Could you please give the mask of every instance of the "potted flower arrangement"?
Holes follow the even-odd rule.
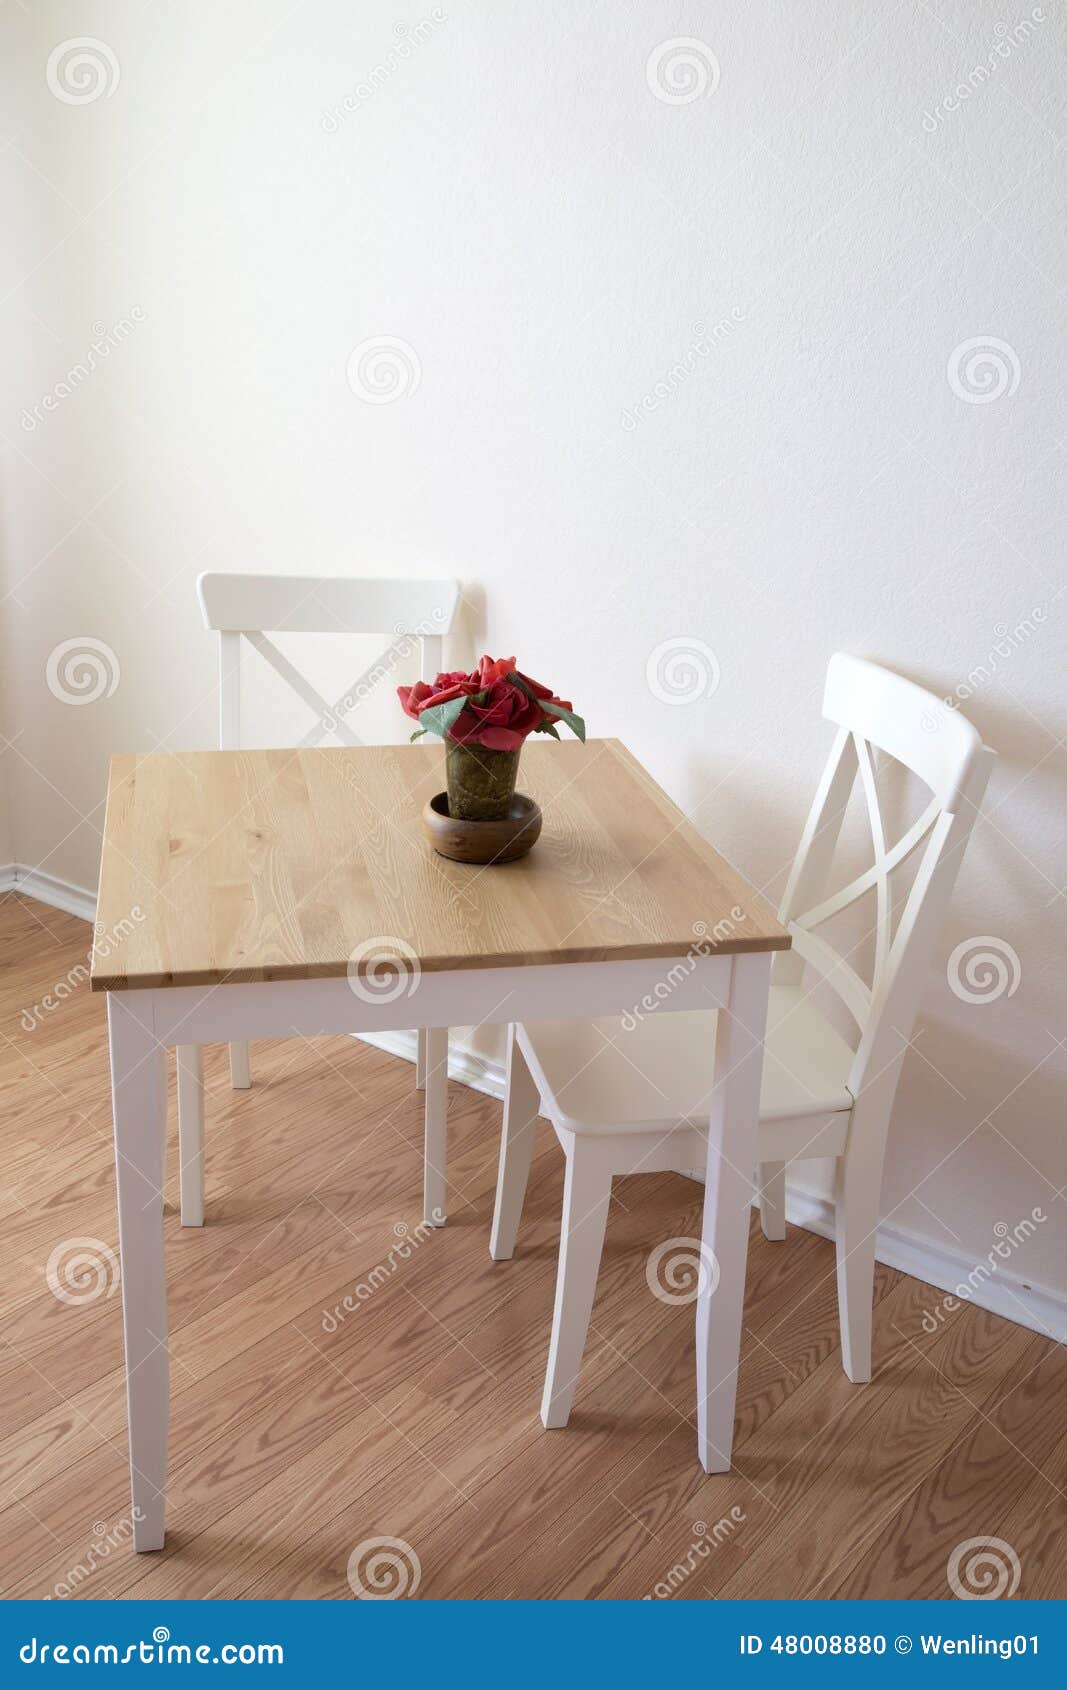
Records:
[[[563,722],[584,742],[586,727],[569,702],[559,699],[551,690],[517,670],[514,658],[490,659],[487,655],[473,672],[442,672],[432,681],[397,688],[403,710],[419,724],[411,736],[413,740],[431,731],[445,739],[448,816],[467,821],[499,821],[511,813],[521,749],[528,735],[536,731],[559,738],[558,723]]]

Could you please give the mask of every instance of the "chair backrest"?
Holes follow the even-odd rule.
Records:
[[[870,1076],[901,1055],[911,1034],[932,953],[994,759],[972,724],[929,692],[867,660],[836,653],[828,667],[822,714],[838,727],[778,913],[793,939],[793,949],[777,958],[776,979],[799,984],[806,963],[836,992],[860,1030],[849,1088],[857,1096]],[[872,757],[874,749],[902,764],[928,788],[932,796],[920,815],[892,846],[887,846]],[[828,891],[835,849],[857,775],[865,799],[874,857],[873,865],[836,891]],[[875,895],[874,958],[870,982],[817,928],[872,891]],[[895,925],[890,875],[922,846],[923,850]]]
[[[452,627],[460,594],[460,583],[453,579],[399,579],[291,576],[209,572],[199,575],[197,590],[205,625],[220,635],[220,748],[238,749],[241,730],[240,697],[241,639],[246,639],[318,717],[299,744],[314,745],[331,732],[346,745],[362,743],[345,719],[370,689],[403,659],[414,641],[418,643],[421,679],[431,678],[441,669],[443,637]],[[388,634],[390,643],[331,706],[268,636],[268,633]]]

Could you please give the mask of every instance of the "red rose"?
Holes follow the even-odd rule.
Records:
[[[410,686],[399,686],[397,690],[402,707],[409,716],[417,720],[422,708],[441,704],[464,694],[469,695],[479,690],[477,674],[472,676],[460,671],[439,673],[434,683],[429,684],[421,680]]]
[[[515,670],[515,657],[495,659],[483,656],[477,669],[469,673],[458,671],[440,673],[432,684],[421,681],[396,689],[404,711],[417,722],[425,711],[461,699],[468,700],[453,721],[446,737],[455,742],[480,744],[493,750],[517,751],[530,732],[555,725],[555,715],[543,707],[546,700],[570,712],[572,705],[555,697],[548,688]],[[585,734],[580,722],[576,731]]]
[[[489,749],[508,751],[519,749],[527,735],[540,725],[544,714],[539,702],[531,698],[517,685],[501,677],[477,694],[478,703],[473,696],[453,724],[449,737],[458,742],[480,744]]]

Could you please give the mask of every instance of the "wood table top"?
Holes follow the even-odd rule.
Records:
[[[444,786],[444,745],[118,755],[111,762],[91,984],[94,990],[327,978],[371,971],[391,952],[426,971],[777,950],[791,942],[767,905],[717,853],[618,740],[526,743],[518,783],[538,800],[545,818],[541,839],[527,858],[484,868],[437,857],[421,833],[421,807]]]

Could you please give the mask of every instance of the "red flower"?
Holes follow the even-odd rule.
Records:
[[[514,657],[493,660],[486,655],[469,675],[460,671],[439,673],[432,685],[422,681],[396,689],[405,712],[418,722],[424,712],[460,699],[468,700],[448,728],[446,737],[455,742],[480,744],[491,750],[517,751],[530,732],[555,726],[555,713],[544,709],[544,700],[570,712],[570,704],[556,698],[548,688],[516,671]]]
[[[448,673],[439,673],[434,683],[429,684],[419,679],[412,687],[400,686],[397,690],[404,712],[417,720],[421,709],[425,707],[440,705],[465,694],[469,695],[479,690],[476,678],[459,671]]]
[[[490,749],[510,751],[519,749],[527,735],[540,726],[544,713],[539,702],[531,698],[517,685],[502,678],[494,681],[476,697],[484,702],[471,699],[452,726],[450,737],[457,742],[480,744]]]

